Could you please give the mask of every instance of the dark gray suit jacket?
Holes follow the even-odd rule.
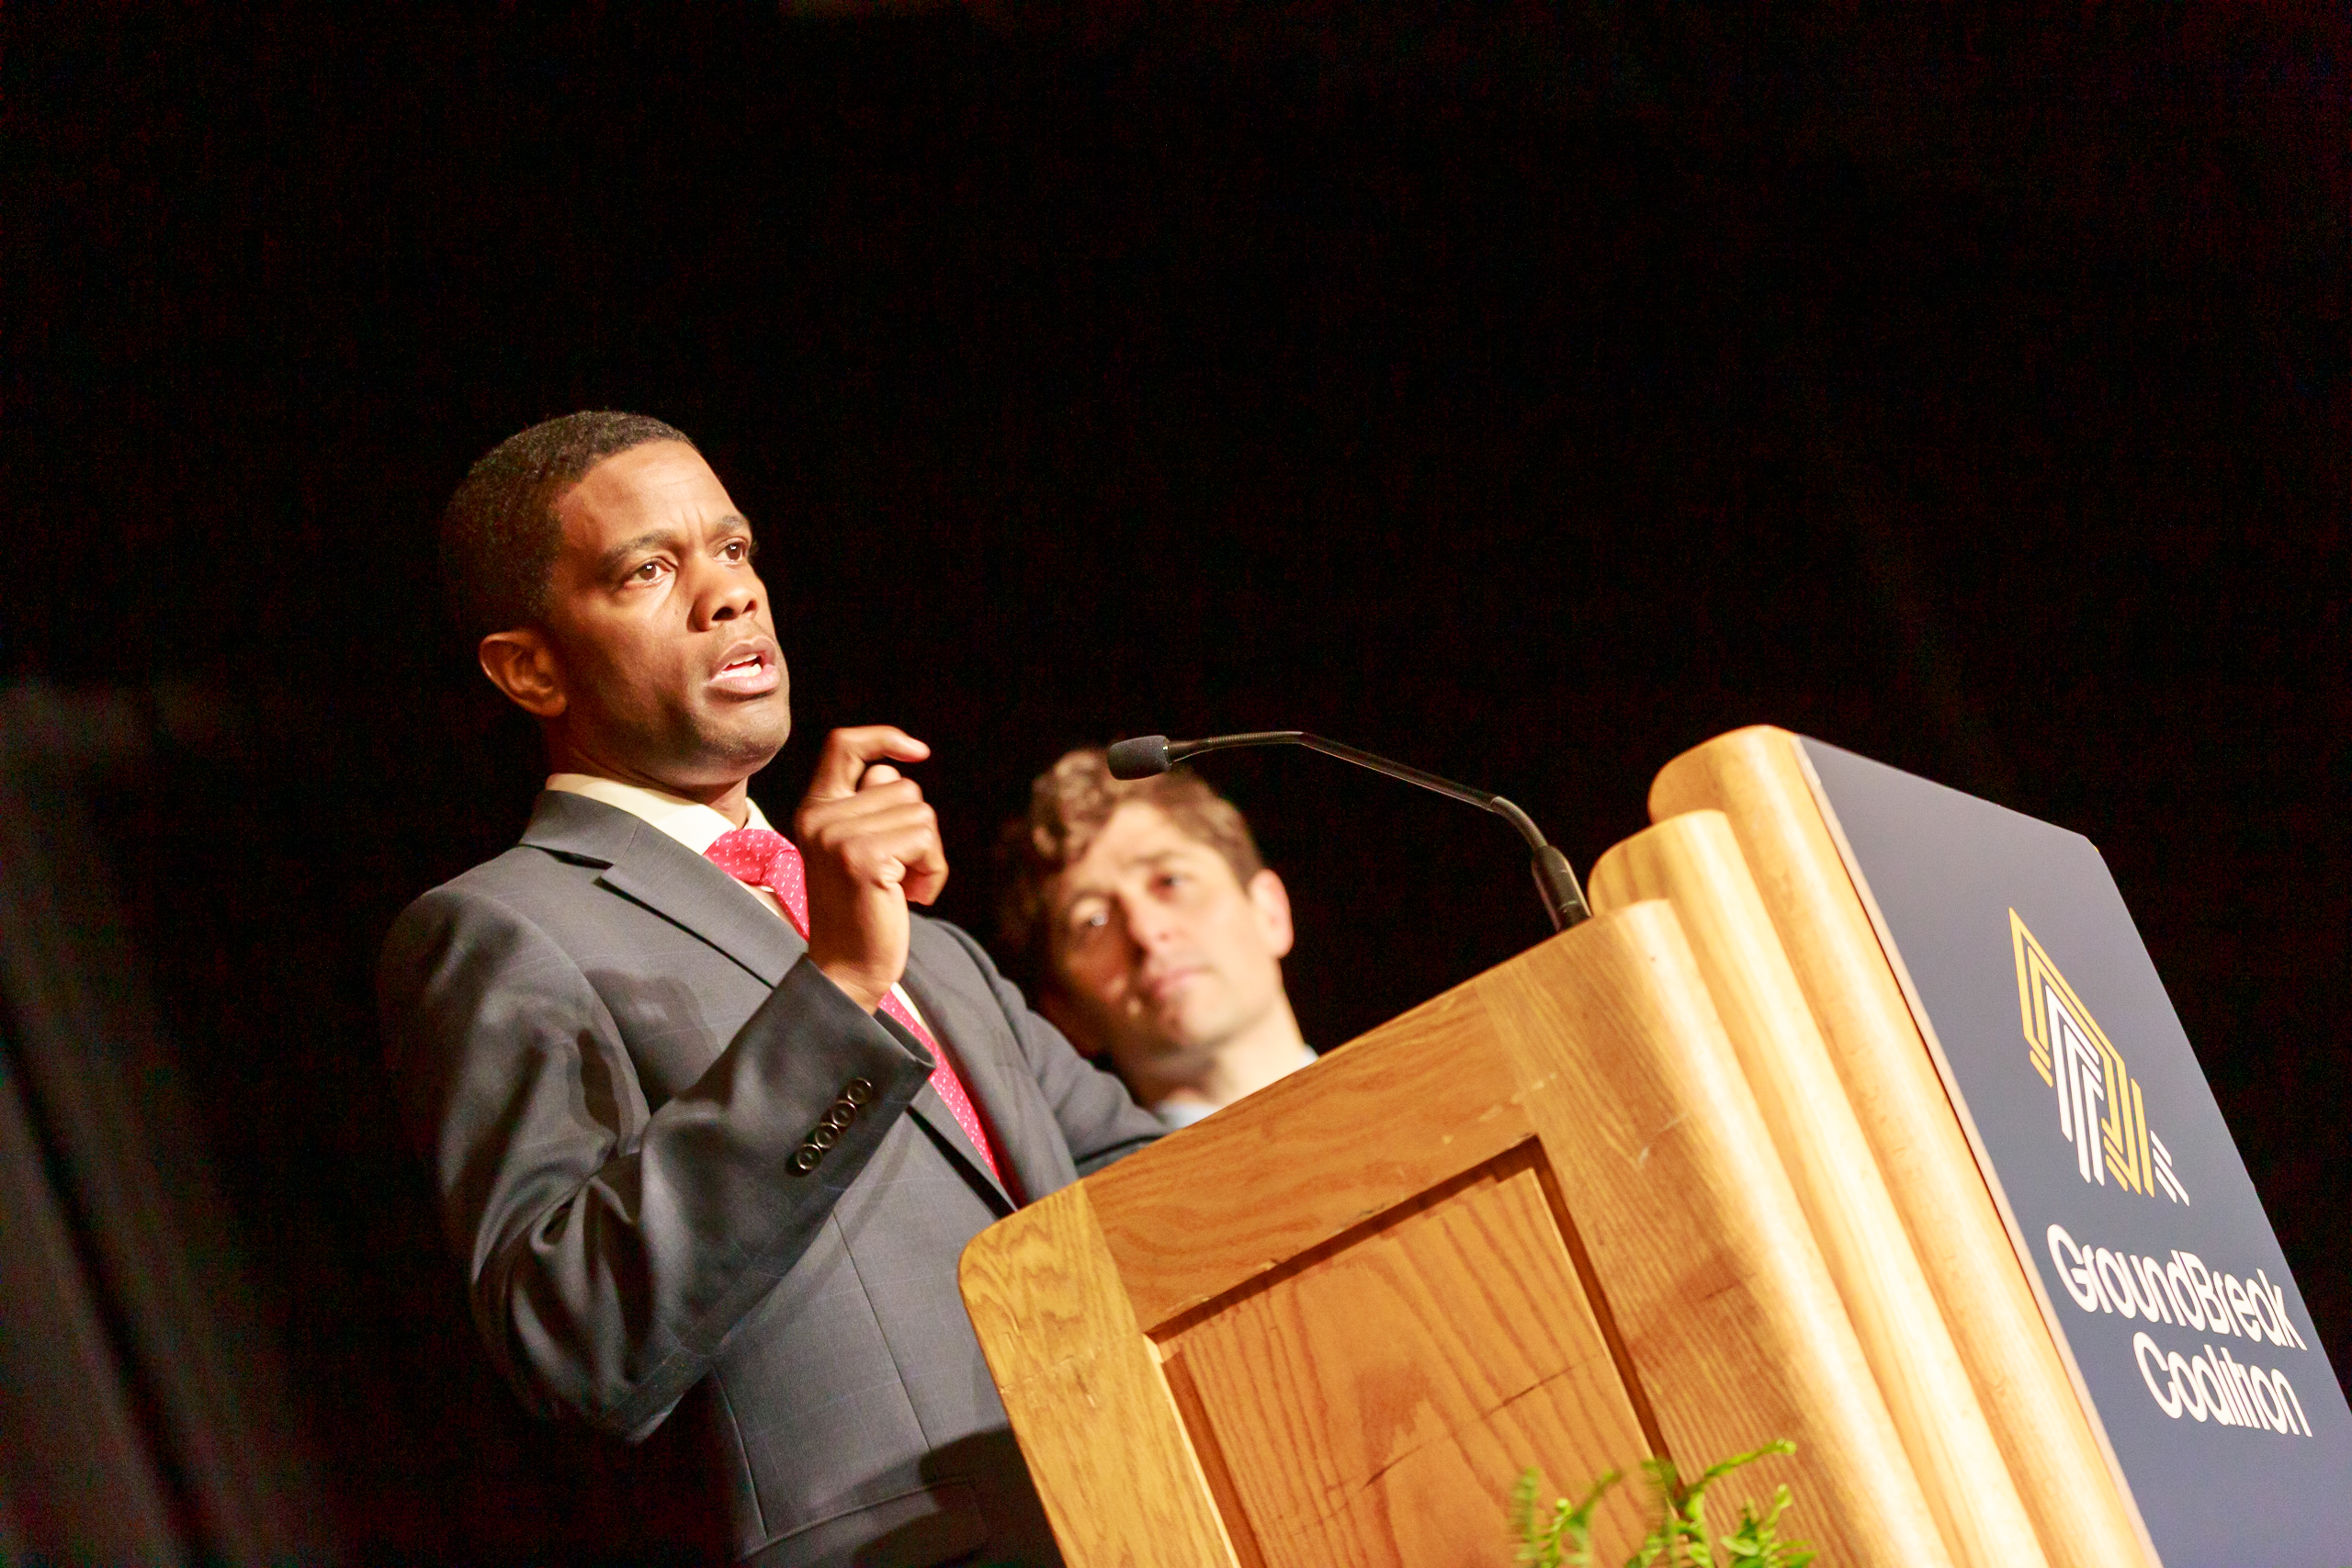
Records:
[[[434,1171],[478,1324],[495,1361],[530,1405],[636,1439],[662,1424],[690,1389],[721,1455],[741,1553],[777,1566],[1057,1561],[957,1293],[955,1266],[966,1242],[1014,1206],[929,1084],[931,1055],[908,1031],[860,1010],[808,961],[801,938],[723,872],[629,813],[578,795],[545,793],[518,847],[424,896],[394,923],[379,967],[379,996],[392,1073]],[[1025,1200],[1044,1195],[1156,1135],[1158,1123],[1028,1009],[973,942],[954,927],[917,917],[904,986],[952,1051]]]

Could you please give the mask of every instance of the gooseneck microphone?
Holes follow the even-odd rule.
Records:
[[[1532,874],[1555,929],[1563,931],[1590,917],[1590,909],[1568,860],[1545,837],[1521,807],[1500,795],[1476,789],[1298,729],[1236,734],[1177,742],[1161,734],[1118,740],[1107,749],[1108,768],[1115,779],[1133,780],[1166,773],[1177,761],[1210,750],[1292,744],[1329,755],[1476,807],[1506,818],[1518,831],[1531,851]]]

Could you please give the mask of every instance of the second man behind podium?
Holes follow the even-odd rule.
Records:
[[[1004,947],[1028,969],[1041,1010],[1085,1054],[1106,1057],[1137,1099],[1170,1127],[1182,1127],[1313,1061],[1283,989],[1280,963],[1294,945],[1291,909],[1283,882],[1264,863],[1239,810],[1184,769],[1131,783],[1113,779],[1099,748],[1071,750],[1033,782],[1029,812],[1007,824],[1004,840],[1009,878],[1000,916]]]

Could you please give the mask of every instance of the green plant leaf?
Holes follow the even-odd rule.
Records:
[[[1605,1493],[1622,1479],[1621,1472],[1612,1471],[1597,1480],[1580,1501],[1573,1504],[1564,1496],[1555,1503],[1548,1520],[1542,1518],[1538,1500],[1541,1488],[1540,1473],[1532,1468],[1522,1472],[1512,1493],[1512,1527],[1519,1549],[1515,1560],[1532,1568],[1589,1568],[1590,1562],[1590,1517]]]
[[[1793,1501],[1789,1486],[1781,1484],[1761,1517],[1743,1503],[1737,1526],[1718,1540],[1712,1539],[1704,1502],[1710,1486],[1733,1472],[1770,1455],[1794,1453],[1794,1444],[1783,1439],[1717,1462],[1686,1484],[1671,1458],[1649,1458],[1641,1464],[1660,1516],[1625,1568],[1806,1568],[1817,1556],[1801,1541],[1782,1541],[1779,1523]],[[1577,1504],[1559,1498],[1546,1520],[1540,1506],[1541,1477],[1534,1469],[1523,1471],[1512,1491],[1511,1520],[1519,1549],[1516,1561],[1532,1568],[1587,1568],[1590,1562],[1590,1516],[1606,1491],[1622,1478],[1615,1471],[1599,1480]]]

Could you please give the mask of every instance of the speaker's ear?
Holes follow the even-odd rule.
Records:
[[[489,635],[478,645],[478,660],[485,676],[515,704],[537,718],[549,719],[561,716],[569,705],[560,662],[548,637],[537,628],[527,626]]]

